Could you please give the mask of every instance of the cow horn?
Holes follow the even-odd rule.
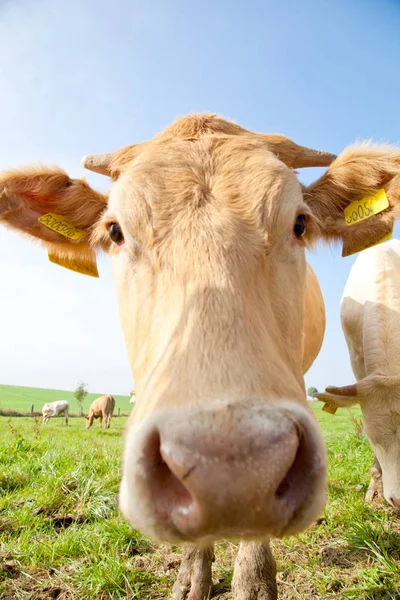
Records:
[[[111,168],[111,164],[114,153],[104,153],[100,154],[90,154],[86,155],[82,158],[81,163],[85,169],[93,171],[103,175],[110,176]]]
[[[337,156],[331,153],[300,146],[288,138],[281,135],[269,134],[263,136],[271,150],[279,159],[289,167],[294,169],[308,167],[318,167],[329,166]]]
[[[357,384],[352,384],[352,385],[340,387],[330,386],[326,388],[326,392],[327,392],[334,395],[341,396],[352,397],[356,397],[357,395]]]
[[[271,134],[261,135],[266,142],[269,148],[278,158],[290,168],[319,167],[329,166],[336,158],[334,154],[297,145],[295,142],[281,135]],[[111,176],[111,165],[116,153],[91,154],[82,157],[81,163],[85,169],[93,171],[106,176]],[[132,159],[137,151],[138,145],[133,145],[125,148],[118,152],[123,160],[123,162],[127,162]],[[122,158],[125,153],[126,157]]]

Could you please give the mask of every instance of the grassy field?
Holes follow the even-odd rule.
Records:
[[[68,429],[56,418],[44,427],[32,418],[0,418],[0,599],[21,600],[122,599],[164,600],[169,598],[179,562],[179,549],[153,543],[128,527],[117,511],[117,496],[121,465],[122,435],[125,419],[114,419],[110,430],[101,430],[95,426],[86,432],[78,419],[72,419]],[[334,417],[322,412],[320,406],[314,406],[325,435],[329,451],[329,501],[323,518],[305,533],[290,539],[273,542],[273,550],[277,561],[280,598],[287,600],[343,598],[357,600],[400,599],[400,522],[390,507],[381,505],[367,506],[362,502],[368,485],[372,453],[366,439],[357,433],[357,423],[350,419],[350,413],[359,417],[359,411],[340,411]],[[214,567],[215,599],[228,600],[233,561],[237,546],[231,542],[217,546],[217,559]]]
[[[71,413],[78,412],[78,407],[73,391],[67,391],[6,385],[0,384],[0,409],[11,409],[22,412],[30,412],[33,404],[34,410],[40,412],[45,403],[57,400],[69,400]],[[129,396],[114,395],[116,403],[115,412],[117,415],[119,407],[122,413],[130,413],[132,406],[129,402],[130,398]],[[92,400],[106,393],[113,393],[107,391],[99,393],[89,393],[84,400],[84,411],[88,409]]]

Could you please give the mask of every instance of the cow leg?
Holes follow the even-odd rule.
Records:
[[[374,459],[372,467],[371,466],[370,477],[371,477],[369,487],[365,499],[366,502],[371,503],[376,494],[379,500],[384,500],[383,490],[382,471],[378,460],[374,454]]]
[[[69,415],[68,408],[65,412],[65,416],[66,426],[68,426],[69,422]]]
[[[269,542],[243,542],[240,545],[238,554],[235,563],[232,585],[233,600],[277,600],[276,571],[276,564],[269,546]]]
[[[173,588],[173,598],[176,600],[208,600],[210,596],[212,587],[212,562],[215,560],[213,546],[208,546],[204,548],[198,548],[190,546],[183,549],[182,560],[177,579]]]

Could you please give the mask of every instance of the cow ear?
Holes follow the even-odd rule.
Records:
[[[351,407],[359,402],[359,397],[358,383],[347,386],[339,387],[331,386],[327,387],[324,393],[314,393],[313,397],[325,403],[323,410],[334,414],[339,407]]]
[[[0,175],[0,221],[5,225],[39,240],[47,247],[50,260],[68,268],[90,275],[98,276],[94,249],[90,238],[93,228],[98,221],[107,204],[107,196],[94,191],[83,179],[71,179],[62,169],[41,167],[6,172]]]
[[[318,236],[328,241],[342,241],[343,245],[342,255],[347,256],[390,238],[393,232],[394,220],[400,216],[400,149],[389,146],[375,145],[365,143],[345,150],[330,166],[322,177],[304,190],[304,199],[311,209],[317,223]]]
[[[358,403],[358,399],[354,396],[340,396],[327,392],[322,392],[320,393],[314,393],[313,397],[323,402],[333,406],[333,407],[340,408],[350,407]]]

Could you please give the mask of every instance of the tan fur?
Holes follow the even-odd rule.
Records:
[[[152,145],[158,142],[170,142],[174,140],[196,141],[205,136],[219,136],[225,138],[229,136],[249,136],[252,140],[257,139],[289,167],[298,168],[304,166],[328,166],[336,157],[332,154],[308,149],[298,145],[288,138],[278,134],[260,134],[251,132],[236,124],[225,120],[213,114],[191,115],[181,118],[153,138]],[[149,142],[127,146],[113,153],[110,161],[108,157],[106,169],[113,180],[117,179],[122,172],[138,157],[141,152],[149,146]]]
[[[310,369],[322,346],[324,337],[326,324],[325,307],[321,291],[315,274],[310,265],[307,265],[307,272],[305,298],[304,317],[304,334],[303,357],[303,375]]]
[[[114,410],[115,404],[115,399],[110,395],[104,395],[94,400],[91,404],[88,415],[84,418],[86,418],[86,430],[93,424],[94,419],[100,418],[100,426],[104,425],[104,428],[109,428]]]

